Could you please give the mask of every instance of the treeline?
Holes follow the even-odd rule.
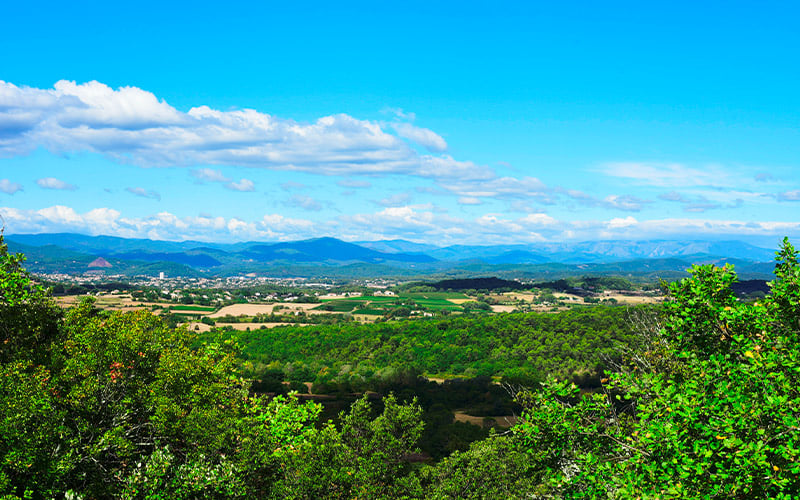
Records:
[[[109,292],[117,290],[122,291],[127,291],[135,288],[131,284],[122,282],[92,283],[76,284],[52,282],[42,279],[41,284],[50,289],[53,296],[67,296],[92,294],[100,292]]]
[[[626,291],[634,289],[634,285],[625,278],[614,276],[584,276],[582,277],[569,277],[552,281],[536,282],[533,286],[542,289],[550,289],[556,291],[573,293],[576,291],[585,293],[600,292],[606,290],[621,290]]]

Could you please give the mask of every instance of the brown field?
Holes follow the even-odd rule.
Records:
[[[503,299],[511,299],[516,301],[531,302],[537,296],[531,293],[515,292],[508,292],[503,294]]]
[[[278,313],[283,313],[305,311],[307,312],[315,307],[319,306],[319,304],[298,303],[288,302],[284,303],[258,304],[235,304],[221,308],[222,309],[208,316],[212,318],[217,318],[229,315],[234,317],[241,316],[254,316],[258,314],[270,314],[276,306],[284,306]],[[313,314],[323,314],[328,313],[328,311],[313,311]]]
[[[100,309],[113,311],[120,310],[135,310],[148,309],[152,306],[157,305],[163,307],[168,307],[173,304],[163,303],[150,303],[133,301],[130,295],[101,295],[96,297],[95,306]],[[66,308],[72,307],[78,304],[87,295],[73,296],[54,297],[57,305]]]
[[[604,294],[598,297],[604,299],[615,298],[619,303],[628,304],[653,304],[661,302],[665,299],[660,296],[631,295],[626,295],[611,293],[609,294]]]
[[[500,313],[506,313],[514,311],[516,308],[516,306],[510,305],[491,305],[491,308],[493,312]]]
[[[463,304],[467,302],[475,301],[476,300],[474,298],[460,299],[449,298],[451,299],[445,299],[457,305],[459,305]]]

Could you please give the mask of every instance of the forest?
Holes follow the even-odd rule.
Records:
[[[372,378],[402,370],[411,370],[433,377],[495,377],[530,385],[538,382],[548,375],[587,381],[594,376],[598,385],[605,359],[615,358],[620,345],[634,345],[637,338],[631,327],[631,315],[650,315],[647,308],[632,311],[623,307],[597,306],[592,308],[569,310],[558,313],[513,313],[488,316],[452,316],[445,319],[434,318],[366,324],[342,323],[309,327],[290,326],[241,332],[222,327],[200,336],[200,342],[235,340],[242,349],[241,357],[248,362],[247,376],[258,378],[265,367],[284,370],[287,379],[321,385],[334,383],[362,391]]]
[[[88,299],[65,311],[25,272],[23,255],[10,253],[0,236],[0,493],[3,498],[796,498],[800,491],[800,269],[795,248],[786,239],[778,252],[769,293],[751,300],[740,299],[731,287],[738,280],[732,266],[695,265],[687,277],[665,285],[668,299],[660,308],[599,307],[549,314],[525,313],[394,321],[371,325],[335,324],[235,333],[221,328],[204,335],[168,324],[148,311],[102,312]],[[502,401],[506,390],[508,409],[517,413],[516,423],[507,430],[460,426],[448,418],[449,408],[468,405],[476,393],[488,393],[486,402]],[[271,382],[312,382],[314,391],[354,394],[352,404],[330,417],[319,403],[266,390]],[[431,429],[446,429],[450,442],[431,447]],[[446,378],[441,385],[420,376]]]

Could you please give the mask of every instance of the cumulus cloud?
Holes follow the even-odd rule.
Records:
[[[97,81],[80,84],[68,81],[58,81],[52,89],[21,87],[0,80],[0,120],[4,132],[0,140],[0,156],[15,156],[43,147],[57,153],[84,151],[99,153],[114,159],[146,166],[231,165],[307,172],[325,175],[368,175],[401,174],[438,178],[457,177],[486,177],[488,169],[468,162],[459,162],[448,156],[421,156],[404,141],[405,137],[435,152],[446,149],[445,141],[433,131],[401,123],[392,135],[378,122],[358,119],[345,114],[325,116],[307,124],[249,109],[224,111],[198,105],[185,112],[177,110],[151,93],[134,87],[111,88]],[[217,174],[199,169],[198,179],[211,180]]]
[[[13,182],[7,179],[0,179],[0,191],[4,193],[12,195],[17,192],[23,190],[23,186],[21,184]]]
[[[625,228],[636,225],[638,222],[634,217],[630,216],[623,218],[614,218],[610,220],[606,223],[606,226],[611,229]]]
[[[147,190],[141,187],[128,187],[124,190],[136,196],[145,198],[154,199],[160,202],[161,198],[159,193],[155,191],[151,190]]]
[[[287,240],[293,240],[317,236],[324,233],[315,232],[317,227],[311,220],[290,218],[277,214],[266,214],[260,220],[254,224],[254,229],[257,234],[265,236],[270,239]]]
[[[70,207],[58,205],[37,210],[25,210],[8,207],[0,207],[0,214],[5,218],[7,231],[13,233],[77,232],[94,235],[112,235],[130,238],[148,238],[158,240],[178,240],[195,239],[203,241],[216,241],[223,237],[240,240],[291,240],[319,236],[324,233],[317,232],[317,227],[324,231],[328,227],[324,224],[317,225],[307,220],[290,218],[275,214],[267,214],[257,221],[248,222],[235,217],[228,218],[205,215],[194,217],[179,217],[166,211],[140,218],[125,218],[118,211],[108,208],[97,208],[81,214]]]
[[[544,213],[532,213],[534,214],[529,214],[519,219],[520,223],[526,226],[530,226],[545,227],[555,226],[559,224],[558,220]]]
[[[447,143],[442,137],[431,130],[419,127],[409,123],[395,123],[391,125],[399,136],[414,142],[424,147],[428,150],[434,152],[443,152],[447,150]]]
[[[255,185],[253,181],[243,178],[236,182],[230,182],[224,185],[226,188],[231,190],[243,192],[251,192],[255,190]]]
[[[77,189],[77,187],[73,185],[53,177],[48,177],[44,178],[41,178],[36,181],[37,185],[45,189],[62,190],[66,190],[73,191]]]
[[[455,217],[423,205],[387,207],[376,212],[337,216],[329,219],[315,220],[288,217],[280,214],[266,214],[254,220],[246,220],[236,217],[227,218],[206,214],[195,217],[180,217],[167,211],[139,218],[129,218],[110,208],[98,208],[82,213],[69,207],[58,205],[37,210],[0,207],[8,233],[74,232],[169,240],[197,239],[202,241],[237,240],[295,240],[334,234],[352,240],[359,240],[403,238],[424,241],[434,241],[441,245],[456,244],[529,243],[543,241],[562,242],[566,240],[678,238],[749,237],[779,237],[785,235],[792,237],[800,236],[800,222],[770,221],[758,222],[735,220],[683,219],[639,220],[631,216],[613,218],[606,220],[559,220],[546,213],[525,214],[521,217],[509,217],[505,214],[488,213],[472,218]]]

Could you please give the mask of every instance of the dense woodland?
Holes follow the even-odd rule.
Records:
[[[518,314],[369,325],[342,324],[251,332],[238,338],[223,330],[202,338],[183,328],[173,328],[148,311],[102,313],[88,300],[65,312],[25,273],[22,256],[10,254],[0,238],[0,493],[7,498],[784,498],[800,495],[800,270],[795,249],[786,240],[778,254],[770,294],[756,301],[741,301],[730,288],[737,278],[731,267],[693,267],[690,277],[668,285],[669,299],[661,310],[641,310],[631,316],[624,308],[603,308],[546,315]],[[470,397],[469,382],[449,382],[450,396],[440,394],[417,377],[420,373],[479,376],[487,388],[492,376],[525,381],[530,388],[512,384],[520,422],[508,431],[463,436],[461,445],[440,447],[433,459],[421,460],[421,443],[435,438],[429,434],[433,399],[459,406],[458,397]],[[337,385],[337,390],[355,390],[367,382],[382,383],[383,398],[360,397],[333,420],[322,417],[322,406],[281,395],[272,397],[253,390],[251,378],[262,384],[284,376],[292,380]],[[604,368],[595,385],[579,377]]]
[[[399,371],[411,371],[432,376],[492,376],[531,386],[548,375],[574,379],[580,383],[598,384],[605,361],[619,356],[619,345],[633,345],[638,338],[632,330],[632,317],[650,313],[645,310],[633,312],[623,307],[595,307],[558,313],[515,313],[487,316],[456,316],[445,319],[427,319],[369,324],[343,323],[310,327],[288,326],[244,332],[221,328],[201,336],[200,341],[236,340],[242,348],[242,357],[250,363],[249,375],[257,378],[265,367],[283,370],[287,379],[302,382],[310,381],[322,386],[333,383],[354,390],[368,389],[371,378],[387,378]]]

